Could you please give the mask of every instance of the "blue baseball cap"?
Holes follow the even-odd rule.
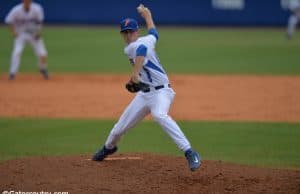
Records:
[[[123,20],[120,23],[120,30],[121,28],[120,32],[122,32],[128,30],[137,31],[139,28],[138,24],[136,20],[131,18],[127,18]]]

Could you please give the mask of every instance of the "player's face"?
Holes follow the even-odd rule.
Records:
[[[136,40],[137,40],[139,33],[138,31],[127,30],[122,32],[121,33],[121,34],[125,42],[126,43],[128,44],[135,41]]]
[[[31,0],[23,0],[24,8],[27,10],[30,8]]]

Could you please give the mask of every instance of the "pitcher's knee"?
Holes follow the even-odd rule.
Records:
[[[154,121],[159,122],[163,121],[169,118],[170,117],[166,114],[158,113],[152,113],[152,118],[153,116]]]

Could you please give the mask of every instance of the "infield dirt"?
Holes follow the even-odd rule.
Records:
[[[188,75],[172,75],[170,78],[171,84],[177,94],[171,109],[171,114],[175,119],[182,120],[204,120],[257,121],[267,121],[300,122],[300,77],[294,76],[222,76]],[[2,75],[0,78],[0,116],[5,117],[26,117],[79,118],[117,119],[130,101],[134,95],[127,92],[124,86],[129,78],[127,75],[78,75],[66,74],[52,75],[51,79],[47,81],[43,80],[38,74],[32,75],[28,74],[22,75],[20,73],[15,81],[8,81],[6,76]]]

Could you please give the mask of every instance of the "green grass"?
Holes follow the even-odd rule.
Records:
[[[214,74],[274,74],[279,75],[283,74],[294,75],[300,75],[300,57],[299,53],[300,47],[300,37],[298,34],[294,40],[289,41],[284,38],[285,29],[271,29],[257,28],[253,29],[193,28],[175,28],[159,27],[160,39],[157,45],[157,50],[161,61],[167,71],[173,73],[191,73]],[[49,54],[49,67],[52,72],[102,72],[125,73],[129,72],[131,68],[127,59],[123,52],[123,42],[116,27],[45,27],[43,35]],[[7,29],[3,26],[0,30],[0,72],[7,72],[9,67],[12,44],[12,39]],[[29,72],[36,71],[36,60],[31,48],[27,46],[23,55],[21,69],[22,72]]]
[[[272,123],[253,123],[231,122],[179,122],[179,124],[192,144],[194,148],[200,152],[205,160],[220,160],[238,163],[263,166],[286,168],[300,168],[300,124]],[[104,143],[107,136],[114,123],[113,121],[82,120],[46,119],[8,119],[0,118],[0,159],[5,160],[27,156],[56,155],[91,154]],[[122,139],[119,145],[120,152],[149,152],[182,156],[182,154],[171,140],[157,124],[152,122],[143,122],[127,133]]]

